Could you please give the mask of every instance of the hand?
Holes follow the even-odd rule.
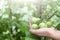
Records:
[[[34,34],[39,36],[43,36],[50,37],[54,39],[60,40],[60,31],[57,30],[53,28],[41,28],[36,30],[32,29],[32,17],[29,22],[30,26],[30,32]]]

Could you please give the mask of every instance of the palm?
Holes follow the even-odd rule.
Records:
[[[39,36],[43,36],[50,37],[56,39],[58,38],[56,37],[60,37],[58,36],[60,32],[59,31],[54,29],[55,28],[41,28],[36,30],[32,29],[32,17],[29,22],[30,26],[30,32]]]

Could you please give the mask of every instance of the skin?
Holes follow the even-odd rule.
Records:
[[[44,36],[52,38],[55,40],[60,40],[60,31],[53,28],[41,28],[36,30],[32,29],[32,17],[29,22],[30,28],[30,32],[36,35],[40,36]]]

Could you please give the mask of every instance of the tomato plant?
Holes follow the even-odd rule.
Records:
[[[60,0],[42,0],[42,1],[41,5],[42,3],[41,7],[42,6],[40,10],[40,3],[38,6],[39,6],[38,10],[39,9],[38,11],[40,12],[37,12],[37,7],[36,9],[37,5],[36,1],[37,3],[37,1],[34,0],[30,1],[28,0],[29,2],[26,1],[25,3],[25,0],[23,1],[19,0],[15,1],[17,0],[0,0],[0,40],[53,40],[51,39],[46,37],[42,37],[35,35],[31,33],[30,34],[29,28],[30,30],[29,25],[29,20],[31,16],[33,16],[32,23],[33,21],[32,26],[32,28],[36,30],[36,29],[43,28],[53,27],[57,29],[58,30],[60,30]],[[38,15],[37,16],[37,14],[38,14]]]

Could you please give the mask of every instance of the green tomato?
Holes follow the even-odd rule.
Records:
[[[54,22],[54,19],[51,18],[50,21],[53,22]]]
[[[33,24],[32,27],[34,29],[38,29],[39,28],[37,24]]]
[[[50,21],[48,21],[47,24],[48,27],[51,27],[52,26],[52,22]]]
[[[42,28],[47,28],[47,25],[43,22],[39,24],[39,27]]]
[[[58,8],[58,12],[60,12],[60,6],[58,6],[57,10]]]
[[[32,22],[34,23],[38,23],[40,20],[40,18],[33,17]]]
[[[37,21],[40,21],[42,19],[38,18],[37,17]]]
[[[33,24],[34,23],[37,21],[35,17],[33,17],[32,20]]]

